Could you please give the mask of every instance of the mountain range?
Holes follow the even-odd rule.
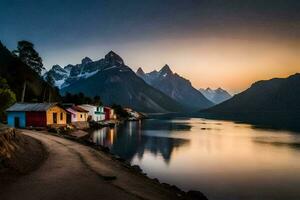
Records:
[[[139,111],[148,112],[180,112],[185,110],[185,107],[175,100],[149,85],[135,74],[124,62],[122,58],[111,50],[104,58],[93,62],[90,58],[85,57],[80,64],[74,65],[68,65],[64,67],[56,65],[43,76],[51,75],[55,81],[55,85],[59,87],[61,94],[65,94],[66,92],[75,93],[83,92],[86,96],[100,96],[103,103],[107,105],[110,105],[114,103],[119,104],[126,107],[130,107]]]
[[[250,88],[236,95],[230,99],[220,104],[206,110],[207,112],[218,113],[233,113],[268,112],[277,113],[286,112],[291,113],[296,112],[300,112],[300,74],[298,73],[285,78],[275,78],[268,80],[263,80],[252,84]]]
[[[214,104],[206,98],[203,94],[193,87],[190,81],[173,72],[167,64],[158,71],[155,70],[149,73],[145,73],[142,68],[139,68],[136,73],[137,75],[150,85],[159,90],[173,99],[174,99],[183,105],[191,110],[197,110],[207,108],[213,106]]]
[[[44,78],[50,76],[53,78],[55,86],[59,87],[61,94],[82,92],[88,96],[93,96],[97,95],[101,97],[104,104],[110,105],[114,103],[134,108],[139,111],[150,112],[175,112],[194,111],[211,107],[215,104],[208,100],[203,94],[193,87],[190,81],[173,72],[167,64],[159,72],[155,71],[145,74],[141,68],[135,73],[126,65],[121,57],[111,50],[103,59],[94,61],[87,57],[83,58],[80,64],[73,65],[69,65],[62,67],[58,65],[54,65],[48,72],[44,74]]]
[[[225,90],[221,88],[219,88],[214,90],[208,87],[209,88],[204,89],[200,88],[199,91],[208,99],[215,104],[219,104],[231,98],[232,96]]]

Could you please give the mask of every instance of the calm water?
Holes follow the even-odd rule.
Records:
[[[176,185],[185,190],[197,189],[201,191],[210,199],[300,199],[300,134],[286,131],[277,131],[265,129],[258,129],[246,124],[237,124],[233,122],[199,119],[191,119],[157,120],[146,120],[142,122],[129,122],[124,125],[114,128],[104,128],[93,133],[91,138],[95,143],[109,147],[112,152],[128,160],[133,164],[137,164],[151,177],[156,177],[161,181]]]

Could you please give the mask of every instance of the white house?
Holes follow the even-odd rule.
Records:
[[[79,107],[83,108],[83,109],[88,111],[88,118],[91,120],[96,121],[100,121],[105,120],[105,116],[104,107],[100,106],[96,106],[87,104],[82,104],[84,105],[79,105]]]

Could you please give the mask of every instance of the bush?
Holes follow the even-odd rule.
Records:
[[[10,89],[5,79],[4,79],[0,77],[0,117],[1,121],[3,121],[5,114],[5,110],[10,106],[16,101],[16,97],[15,93],[11,90]]]

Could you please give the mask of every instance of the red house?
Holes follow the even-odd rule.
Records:
[[[105,119],[106,120],[110,120],[111,116],[111,108],[109,107],[104,107]]]
[[[16,103],[10,107],[6,110],[7,116],[8,125],[14,127],[20,128],[33,127],[60,126],[65,126],[67,123],[67,116],[70,114],[66,110],[56,103]]]

